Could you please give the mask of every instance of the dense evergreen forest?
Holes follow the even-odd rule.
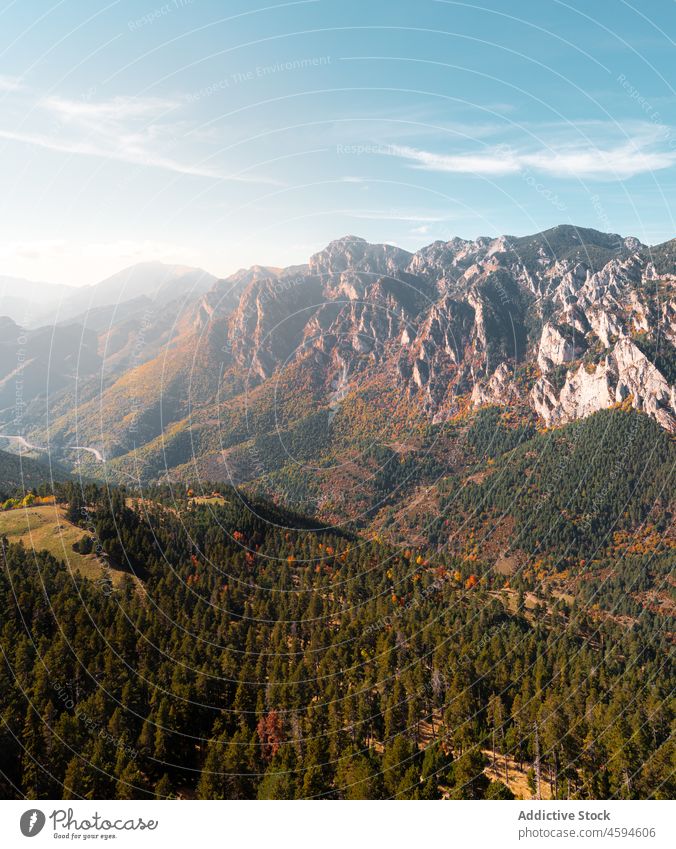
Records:
[[[676,454],[674,440],[651,419],[631,411],[603,411],[561,429],[549,431],[534,438],[531,427],[502,427],[498,408],[486,408],[477,418],[470,432],[470,441],[481,447],[481,456],[502,457],[495,470],[481,485],[472,485],[463,490],[459,499],[464,508],[478,515],[486,511],[499,515],[508,511],[515,517],[519,545],[532,554],[553,555],[554,559],[589,557],[605,549],[613,533],[634,529],[646,522],[652,522],[661,536],[672,522],[671,512]],[[442,504],[441,515],[446,515],[455,498],[455,493]]]
[[[535,578],[500,575],[476,562],[425,549],[393,549],[379,539],[339,533],[227,488],[207,503],[162,487],[143,493],[66,482],[56,489],[68,520],[84,529],[79,551],[97,551],[110,568],[99,581],[85,579],[51,556],[2,539],[0,708],[0,793],[8,798],[297,798],[508,799],[522,792],[547,798],[671,798],[674,794],[672,620],[638,606],[629,624],[617,616],[598,616],[599,605],[629,604],[655,558],[638,554],[610,576],[599,566],[573,600],[538,591]]]

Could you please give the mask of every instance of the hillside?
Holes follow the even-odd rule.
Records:
[[[227,487],[205,504],[181,490],[157,487],[140,498],[116,490],[65,486],[58,494],[77,515],[84,505],[94,534],[110,557],[124,558],[131,574],[142,575],[142,592],[129,577],[102,593],[100,585],[71,572],[50,555],[8,545],[0,585],[6,620],[1,647],[17,677],[3,677],[2,790],[5,796],[109,798],[358,798],[461,799],[532,797],[574,798],[669,798],[673,791],[669,696],[674,686],[664,628],[674,624],[655,604],[627,613],[625,599],[652,595],[641,573],[625,573],[606,595],[603,569],[597,569],[584,602],[572,602],[533,573],[506,578],[476,561],[425,548],[399,548],[318,526],[262,501],[249,502]],[[17,739],[26,739],[44,769],[23,756]],[[59,670],[56,684],[45,670]]]
[[[40,282],[4,275],[0,275],[0,317],[8,317],[17,323],[34,326],[34,322],[39,323],[38,317],[45,314],[45,310],[54,310],[62,299],[74,294],[74,287],[54,283]]]
[[[132,266],[95,285],[62,290],[56,287],[45,294],[25,286],[26,298],[35,298],[30,309],[16,322],[0,313],[0,422],[5,422],[10,433],[20,407],[21,421],[36,434],[40,425],[97,397],[121,375],[153,360],[185,333],[186,325],[192,328],[200,321],[201,300],[218,279],[200,269],[149,262]],[[35,443],[54,445],[55,455],[67,460],[67,453],[78,438],[56,444],[43,432]],[[101,439],[91,439],[89,445],[101,446]]]
[[[52,464],[51,469],[48,464],[29,457],[13,454],[0,450],[0,496],[3,500],[9,496],[22,495],[34,488],[51,481],[64,481],[70,476],[63,467],[57,464]]]
[[[38,552],[46,552],[63,563],[71,574],[78,574],[100,584],[109,582],[111,587],[119,586],[124,573],[117,564],[111,564],[109,559],[98,554],[87,544],[82,545],[82,541],[88,539],[84,530],[69,520],[65,509],[60,505],[52,503],[42,503],[39,499],[27,506],[18,506],[0,513],[0,537],[6,538],[9,543],[21,543],[32,557]]]

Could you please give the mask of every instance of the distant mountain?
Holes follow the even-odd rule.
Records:
[[[15,422],[32,425],[46,418],[48,410],[68,409],[93,397],[110,382],[110,376],[152,359],[181,332],[181,316],[186,309],[190,317],[195,305],[217,279],[201,269],[150,262],[131,267],[96,285],[79,289],[4,279],[7,292],[14,290],[26,296],[13,311],[24,319],[20,323],[10,316],[0,316],[0,423]]]
[[[32,281],[21,278],[0,275],[0,316],[6,316],[23,326],[33,326],[38,316],[43,315],[51,309],[62,299],[76,292],[75,288],[66,285]]]
[[[111,327],[137,317],[147,314],[156,309],[151,298],[143,295],[117,304],[95,307],[80,314],[57,322],[58,327],[76,324],[97,332],[108,331]]]
[[[154,309],[176,299],[189,297],[194,298],[206,293],[218,279],[202,269],[176,265],[169,265],[159,262],[144,262],[129,267],[96,284],[80,287],[69,293],[60,301],[56,310],[46,310],[39,314],[33,324],[58,322],[62,324],[69,321],[83,324],[93,329],[101,329],[101,308],[109,308],[105,314],[113,323],[128,314],[126,306],[129,302],[139,303],[139,298],[146,298],[150,300]],[[93,311],[96,315],[90,320],[87,314]]]

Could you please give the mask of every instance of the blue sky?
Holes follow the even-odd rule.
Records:
[[[563,222],[633,235],[652,244],[675,236],[676,106],[673,67],[676,25],[673,2],[557,2],[437,2],[433,0],[311,0],[291,3],[189,0],[110,2],[4,2],[0,8],[0,172],[3,190],[0,202],[0,273],[78,285],[93,282],[136,261],[155,259],[201,266],[220,276],[254,263],[285,265],[300,261],[332,239],[348,233],[413,249],[437,239],[531,233]]]

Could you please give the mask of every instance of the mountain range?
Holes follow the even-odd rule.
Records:
[[[23,395],[22,424],[34,444],[49,445],[56,458],[66,459],[65,448],[78,444],[94,447],[106,457],[108,474],[117,480],[212,479],[247,485],[300,508],[342,517],[341,499],[349,499],[348,515],[374,514],[387,485],[382,479],[382,454],[395,453],[399,465],[434,465],[441,474],[462,454],[466,465],[477,460],[459,439],[482,409],[495,407],[504,413],[503,425],[518,435],[556,429],[602,410],[631,408],[652,418],[667,435],[676,431],[676,240],[650,247],[633,238],[563,225],[532,236],[441,240],[414,252],[349,236],[333,241],[302,265],[285,268],[254,266],[220,281],[201,271],[148,264],[124,272],[95,287],[81,316],[70,297],[66,300],[73,319],[26,332],[4,318],[0,395],[4,433],[10,433],[19,371]],[[15,356],[20,335],[27,349],[19,367]]]

